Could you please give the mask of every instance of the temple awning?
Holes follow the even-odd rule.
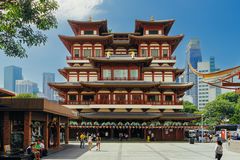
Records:
[[[150,119],[154,119],[159,118],[160,114],[158,113],[150,113],[142,112],[136,113],[132,113],[128,112],[130,113],[122,112],[124,113],[118,112],[95,112],[93,113],[79,113],[79,116],[83,118],[94,119],[140,119],[138,120],[143,119],[145,120]]]
[[[165,120],[189,120],[200,119],[201,117],[201,115],[185,113],[163,113],[158,113],[140,112],[101,112],[96,112],[92,113],[79,113],[79,115],[81,118],[94,119],[130,119],[149,120],[154,119]]]
[[[106,88],[110,87],[111,89],[111,87],[118,88],[147,88],[156,87],[160,85],[160,83],[158,82],[153,82],[137,81],[96,81],[92,82],[80,82],[83,87],[98,88]]]
[[[67,48],[70,53],[71,53],[71,48],[72,44],[77,43],[94,43],[108,44],[113,42],[113,36],[111,35],[106,36],[92,35],[83,35],[71,36],[59,35],[60,40],[64,43],[65,47]]]
[[[59,103],[55,103],[42,98],[20,98],[22,99],[14,98],[0,98],[0,111],[34,111],[38,112],[40,111],[55,114],[71,118],[75,119],[78,118],[78,112],[75,110],[73,110],[58,104]]]
[[[11,97],[15,96],[15,93],[11,91],[5,90],[7,89],[0,88],[0,97]]]
[[[159,88],[164,89],[172,89],[183,92],[191,88],[192,88],[193,84],[192,82],[188,83],[176,83],[172,82],[174,83],[170,82],[161,82],[159,86]]]
[[[185,36],[182,34],[179,35],[173,36],[157,35],[149,35],[139,36],[129,35],[130,43],[133,44],[139,44],[148,42],[151,43],[149,42],[164,43],[168,43],[172,46],[171,48],[173,53],[174,51],[183,38]]]
[[[171,67],[159,67],[151,66],[149,67],[144,67],[143,66],[142,71],[146,71],[144,72],[149,71],[173,71],[174,72],[176,77],[177,77],[183,73],[184,71],[184,69],[180,69]]]
[[[164,29],[164,33],[166,36],[169,32],[172,26],[175,21],[176,20],[170,19],[168,20],[156,20],[152,21],[138,20],[135,21],[135,32],[142,32],[144,26],[162,26]]]
[[[81,28],[89,28],[96,27],[100,30],[98,31],[102,33],[104,32],[108,32],[107,21],[107,20],[91,21],[82,21],[72,20],[68,20],[68,22],[70,25],[72,29],[75,34],[76,35],[80,33],[78,33]]]
[[[79,72],[84,71],[82,72],[86,71],[84,72],[88,71],[86,72],[93,71],[98,72],[99,70],[99,68],[89,67],[84,67],[80,66],[82,67],[65,67],[62,69],[58,69],[59,73],[65,77],[66,78],[68,77],[66,76],[70,73],[68,72]]]
[[[103,64],[105,63],[110,64],[114,63],[114,64],[118,63],[118,64],[120,63],[125,64],[123,63],[127,64],[131,63],[132,64],[137,63],[141,64],[141,63],[145,65],[143,66],[149,66],[153,59],[152,57],[134,57],[132,58],[131,56],[127,55],[119,55],[117,56],[110,56],[109,58],[107,57],[100,57],[102,58],[96,57],[90,57],[89,59],[90,63],[91,63],[95,66],[97,66],[99,64]]]

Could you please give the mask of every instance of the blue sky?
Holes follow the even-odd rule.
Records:
[[[27,49],[29,57],[27,59],[11,58],[5,56],[1,50],[0,53],[0,87],[3,87],[3,66],[14,65],[22,67],[24,79],[32,80],[38,83],[41,91],[42,89],[42,72],[51,72],[56,74],[56,81],[65,81],[58,72],[57,69],[67,66],[65,57],[69,54],[58,38],[58,34],[73,35],[66,19],[87,20],[90,15],[93,17],[93,20],[106,19],[108,20],[108,27],[114,31],[112,32],[130,32],[134,31],[135,19],[149,20],[151,15],[156,19],[175,19],[176,21],[171,30],[170,35],[184,34],[185,36],[183,40],[175,51],[174,53],[177,57],[177,62],[176,66],[180,68],[184,68],[185,62],[185,53],[187,42],[192,38],[200,38],[203,60],[208,60],[210,56],[215,56],[217,67],[223,69],[235,66],[240,65],[240,55],[239,51],[240,41],[240,12],[239,8],[240,4],[240,0],[130,0],[87,0],[59,0],[60,9],[57,13],[59,23],[58,29],[54,29],[45,33],[49,36],[47,44],[44,46]]]

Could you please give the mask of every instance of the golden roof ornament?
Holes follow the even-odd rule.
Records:
[[[150,18],[150,21],[154,21],[154,17],[152,15]]]

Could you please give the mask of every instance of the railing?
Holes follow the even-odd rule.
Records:
[[[141,80],[137,77],[129,77],[131,78],[123,77],[125,78],[117,77],[112,78],[110,77],[111,78],[107,77],[105,78],[100,78],[100,80]]]
[[[66,56],[66,60],[87,60],[87,57],[83,57],[83,56],[78,57]],[[163,58],[157,57],[153,57],[154,60],[176,60],[176,56],[172,56],[168,57],[161,57]],[[105,56],[93,56],[96,57],[100,57],[98,58],[107,57]],[[146,56],[136,55],[136,57],[144,57]]]
[[[170,101],[163,101],[165,102],[157,101],[148,101],[144,102],[143,100],[133,100],[129,102],[128,100],[116,100],[111,102],[110,100],[98,100],[98,102],[94,101],[83,101],[79,102],[77,101],[68,101],[67,104],[72,105],[82,105],[99,104],[134,104],[138,105],[140,104],[157,105],[183,105],[183,101],[176,101],[178,102]],[[59,104],[66,104],[65,102],[61,101],[59,101]]]

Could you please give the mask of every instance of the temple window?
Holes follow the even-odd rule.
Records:
[[[147,53],[148,55],[147,50],[148,49],[141,49],[141,53],[142,57],[147,57]]]
[[[103,69],[103,78],[104,80],[108,80],[111,79],[111,69]]]
[[[149,35],[159,34],[158,30],[149,30]]]
[[[94,31],[92,30],[85,30],[84,33],[84,35],[94,35]]]
[[[147,95],[147,101],[150,102],[158,102],[159,100],[159,95]]]
[[[168,51],[170,50],[166,49],[162,49],[162,56],[163,58],[167,58],[168,56]]]
[[[97,57],[101,57],[101,49],[95,49],[95,56]]]
[[[165,95],[165,101],[168,102],[172,102],[173,98],[172,99],[172,95]]]
[[[91,49],[84,49],[83,52],[83,56],[84,58],[91,57]]]
[[[77,101],[77,95],[73,94],[70,94],[69,97],[69,101]]]
[[[80,50],[79,48],[74,48],[73,53],[74,51],[74,57],[79,58],[79,54]]]
[[[131,69],[130,72],[130,79],[133,80],[137,80],[138,78],[138,69]]]
[[[124,94],[116,94],[115,97],[115,104],[125,104],[126,102],[126,95]]]
[[[115,69],[114,72],[114,79],[117,80],[127,80],[128,78],[128,70],[126,69]]]
[[[141,104],[141,94],[133,94],[132,97],[132,104]]]
[[[83,101],[88,102],[90,102],[94,100],[94,95],[82,95]]]
[[[100,99],[99,100],[100,104],[109,104],[109,94],[100,94],[99,97]]]
[[[151,49],[151,56],[154,57],[158,57],[159,53],[158,55],[159,50],[157,49]]]

